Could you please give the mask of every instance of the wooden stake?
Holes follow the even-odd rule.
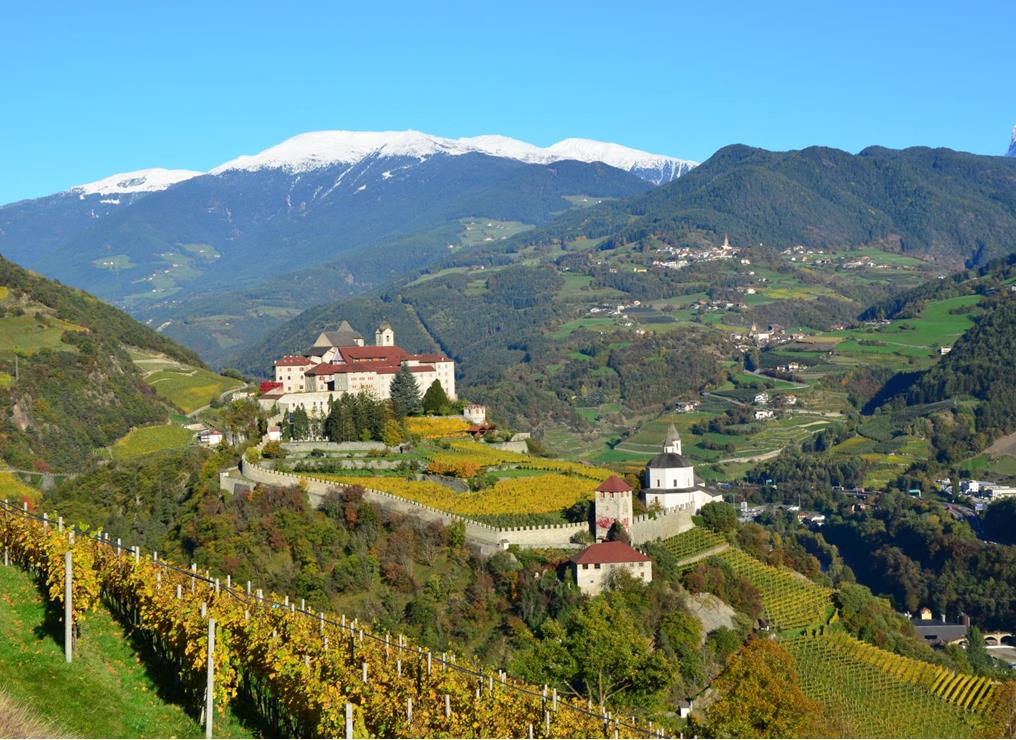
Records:
[[[352,704],[347,702],[345,706],[345,716],[346,740],[353,740],[353,717]]]
[[[65,659],[68,664],[72,662],[73,648],[73,616],[72,593],[72,552],[68,550],[65,555],[65,591],[64,595],[65,601],[64,617],[65,627],[64,635],[65,641]]]
[[[212,738],[213,724],[214,702],[213,692],[214,684],[214,657],[215,635],[215,621],[213,617],[208,623],[207,677],[205,719],[206,720],[205,735],[206,739]]]

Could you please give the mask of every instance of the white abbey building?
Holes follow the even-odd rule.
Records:
[[[675,427],[670,425],[661,453],[657,454],[649,463],[646,471],[643,489],[646,505],[651,508],[655,505],[663,509],[691,503],[696,511],[706,503],[722,500],[722,496],[707,490],[700,480],[696,479],[693,465],[682,456],[682,449],[680,436]]]
[[[437,380],[452,401],[456,398],[454,361],[442,354],[412,354],[395,344],[394,333],[388,322],[383,322],[375,332],[375,345],[366,345],[361,335],[344,320],[336,330],[322,332],[311,347],[300,355],[287,355],[276,361],[274,367],[276,388],[261,396],[261,404],[268,409],[275,405],[284,413],[301,407],[311,416],[326,416],[332,397],[366,392],[381,400],[390,399],[390,386],[396,374],[404,364],[413,374],[422,396]]]

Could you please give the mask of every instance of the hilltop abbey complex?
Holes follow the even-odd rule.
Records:
[[[381,400],[390,398],[391,382],[402,366],[407,367],[413,374],[422,395],[438,380],[450,399],[456,399],[454,361],[440,353],[412,354],[395,344],[394,331],[388,322],[383,322],[376,331],[374,345],[366,345],[363,336],[343,320],[336,330],[322,332],[311,347],[299,355],[287,355],[274,362],[275,381],[261,400],[274,404],[283,412],[301,408],[311,416],[323,416],[328,413],[330,400],[337,396],[366,392]]]

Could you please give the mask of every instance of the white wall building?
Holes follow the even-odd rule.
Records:
[[[649,463],[646,471],[643,492],[647,507],[657,506],[665,509],[691,503],[696,511],[706,503],[723,500],[720,495],[709,492],[696,480],[692,463],[683,457],[680,436],[675,427],[671,424],[666,437],[662,452],[654,457]]]
[[[344,320],[338,329],[321,333],[310,348],[301,355],[286,355],[275,363],[275,380],[282,387],[262,397],[262,405],[269,407],[277,403],[281,412],[302,407],[311,415],[327,414],[327,400],[337,395],[366,392],[381,400],[390,399],[390,386],[396,374],[404,364],[412,372],[422,396],[435,381],[439,381],[449,399],[456,399],[455,362],[441,353],[412,354],[395,344],[394,330],[386,321],[377,328],[374,346],[366,345],[361,335]]]
[[[608,583],[609,576],[620,570],[626,570],[633,577],[648,583],[652,582],[652,562],[650,558],[635,550],[625,543],[618,541],[593,544],[572,559],[577,585],[583,594],[594,596],[600,593]]]

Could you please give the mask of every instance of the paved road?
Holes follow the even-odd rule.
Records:
[[[971,527],[978,538],[986,542],[993,542],[985,537],[983,527],[983,523],[981,519],[974,510],[964,505],[952,503],[945,503],[944,506],[956,519],[966,520]]]
[[[795,389],[805,389],[810,387],[808,384],[800,383],[780,378],[775,378],[758,371],[750,371],[744,370],[745,373],[762,379],[780,383],[786,383],[791,385]]]

